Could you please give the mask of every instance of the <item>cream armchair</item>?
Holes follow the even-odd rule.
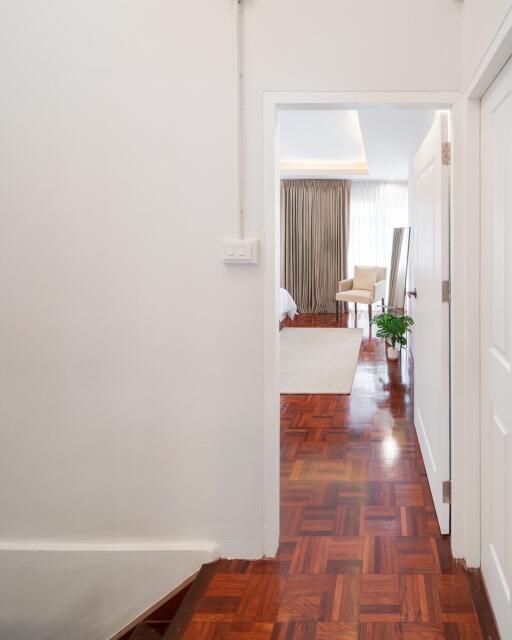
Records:
[[[336,294],[336,320],[338,323],[339,317],[339,308],[340,302],[351,302],[355,303],[355,309],[357,314],[357,303],[368,304],[369,318],[371,322],[372,316],[372,305],[380,300],[383,306],[386,293],[386,287],[387,267],[376,267],[356,266],[354,272],[354,278],[346,279],[339,282],[338,291]]]

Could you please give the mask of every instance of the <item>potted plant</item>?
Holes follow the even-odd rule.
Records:
[[[414,321],[411,317],[406,315],[402,316],[397,316],[392,313],[386,312],[372,319],[371,324],[377,325],[377,337],[383,338],[389,341],[392,345],[388,347],[387,353],[390,360],[397,360],[399,353],[397,345],[401,348],[406,348],[407,342],[407,334],[409,327],[413,325]]]

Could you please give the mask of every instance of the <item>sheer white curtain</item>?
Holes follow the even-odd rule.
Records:
[[[389,182],[353,180],[351,190],[349,247],[348,254],[348,277],[352,277],[354,272],[354,265],[370,265],[387,266],[389,270],[392,248],[393,227],[408,226],[408,184],[404,182]]]

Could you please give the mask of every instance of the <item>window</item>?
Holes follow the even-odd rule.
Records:
[[[352,181],[350,205],[350,226],[348,260],[348,277],[352,277],[354,272],[354,265],[376,265],[389,267],[392,249],[393,227],[408,226],[408,182],[389,182],[367,181]]]

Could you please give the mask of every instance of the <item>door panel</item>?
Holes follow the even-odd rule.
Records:
[[[512,320],[511,315],[512,251],[512,64],[509,62],[482,99],[482,213],[481,236],[481,345],[482,367],[481,391],[482,459],[482,570],[502,637],[512,638],[511,588],[512,584],[512,446],[511,442],[512,416],[512,376],[511,372]]]
[[[417,296],[410,308],[414,319],[415,399],[414,403],[415,425],[439,522],[442,533],[449,533],[450,521],[450,506],[443,501],[443,482],[450,480],[449,389],[449,304],[442,301],[442,281],[449,279],[449,186],[450,166],[443,162],[443,149],[449,138],[448,113],[438,113],[434,124],[417,153],[413,162],[411,179],[412,229],[415,258],[413,262],[414,280]]]

